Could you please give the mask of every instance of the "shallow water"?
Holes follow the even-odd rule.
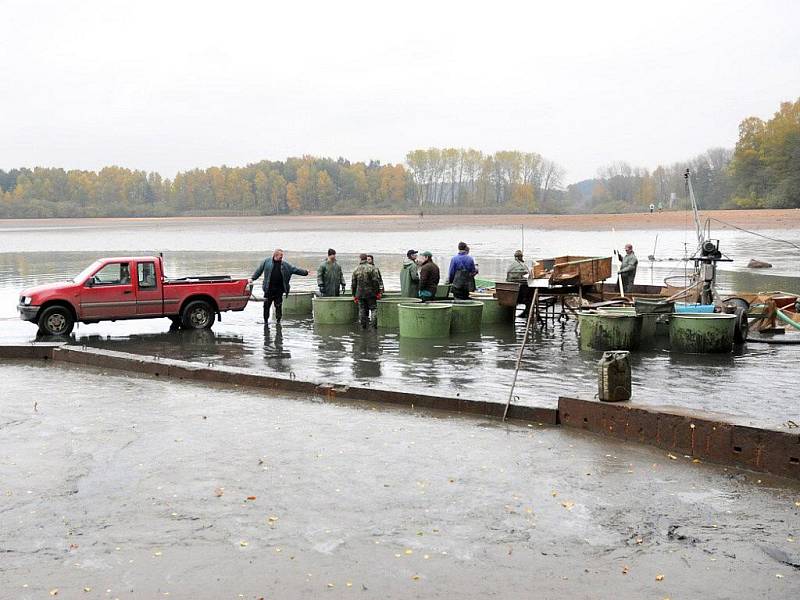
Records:
[[[71,277],[97,257],[164,251],[169,276],[218,273],[247,277],[273,245],[287,249],[287,260],[312,272],[310,278],[294,277],[292,289],[315,289],[314,271],[329,245],[337,248],[347,278],[356,263],[356,253],[362,249],[374,253],[388,289],[399,289],[398,275],[406,247],[431,248],[444,268],[451,249],[461,238],[468,242],[484,277],[503,279],[509,256],[521,245],[521,231],[506,226],[487,229],[464,227],[435,231],[409,232],[369,231],[369,224],[340,231],[281,230],[268,221],[187,220],[175,225],[149,221],[87,223],[58,228],[47,222],[3,223],[0,233],[0,342],[34,340],[36,326],[17,320],[15,308],[19,291],[27,286]],[[413,390],[505,402],[507,398],[524,322],[491,328],[474,337],[456,337],[438,342],[399,339],[397,332],[361,331],[354,327],[319,327],[309,319],[284,319],[282,326],[263,327],[260,304],[251,303],[243,313],[226,313],[210,332],[170,332],[168,319],[78,325],[73,339],[82,344],[210,363],[240,366],[323,382],[347,383]],[[800,423],[800,411],[794,391],[800,348],[749,344],[726,356],[680,356],[663,349],[637,353],[633,358],[635,400],[707,409],[750,417],[757,422],[779,425],[790,419]],[[552,406],[560,394],[594,394],[596,352],[579,352],[574,319],[563,327],[554,323],[536,334],[524,357],[514,402]],[[800,292],[798,251],[735,231],[721,231],[721,249],[735,260],[721,266],[720,287],[725,292],[781,289]],[[680,260],[648,262],[656,231],[596,232],[526,231],[524,244],[529,258],[567,254],[602,255],[630,240],[637,247],[641,262],[636,283],[661,283],[664,277],[684,272]],[[658,232],[657,258],[682,258],[685,233]],[[748,270],[744,267],[751,256],[774,263],[768,272]],[[800,232],[779,231],[761,233],[800,242]]]

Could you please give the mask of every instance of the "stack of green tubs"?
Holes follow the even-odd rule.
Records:
[[[481,320],[483,325],[504,324],[513,322],[515,318],[516,308],[500,305],[496,297],[489,295],[472,294],[470,299],[483,302],[483,307]]]
[[[454,334],[467,333],[479,333],[481,329],[483,309],[483,302],[476,300],[450,300],[436,303],[447,304],[452,306],[452,312],[450,329],[450,333]]]
[[[606,312],[596,311],[584,311],[579,314],[579,328],[580,348],[584,350],[630,350],[637,349],[639,345],[642,325],[642,317],[636,315],[634,311]]]
[[[452,315],[452,305],[444,303],[399,303],[398,308],[400,337],[423,339],[430,339],[449,337]]]
[[[686,353],[730,353],[733,347],[737,316],[733,314],[709,313],[689,313],[681,314],[677,313],[670,316],[670,343],[672,351]]]
[[[402,297],[398,296],[393,296],[388,298],[384,296],[377,303],[377,325],[379,328],[392,329],[399,329],[399,318],[398,305],[405,303],[412,304],[421,302],[419,298]]]
[[[313,292],[290,292],[290,294],[284,298],[282,305],[282,311],[283,315],[296,316],[303,316],[311,314],[313,310],[313,299],[315,295]]]
[[[358,307],[351,296],[342,296],[324,297],[314,296],[312,304],[314,322],[321,325],[335,325],[350,324],[356,321],[358,314]]]

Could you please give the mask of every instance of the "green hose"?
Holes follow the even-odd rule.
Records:
[[[782,310],[776,308],[776,313],[779,319],[785,323],[795,328],[796,329],[800,330],[800,323],[798,323],[785,314]]]

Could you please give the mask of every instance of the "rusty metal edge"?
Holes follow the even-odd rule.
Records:
[[[702,460],[728,466],[733,466],[793,479],[800,480],[800,435],[774,429],[755,427],[743,424],[734,419],[724,419],[722,415],[654,406],[606,403],[595,400],[567,397],[558,397],[558,424],[626,441],[650,445]]]

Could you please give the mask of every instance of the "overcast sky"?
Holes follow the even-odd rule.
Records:
[[[598,167],[618,159],[650,168],[692,156],[711,146],[734,146],[739,120],[752,114],[768,119],[782,101],[800,98],[800,1],[782,1],[500,2],[415,2],[294,2],[60,1],[0,0],[0,168],[43,166],[96,169],[111,163],[173,175],[178,170],[224,164],[233,165],[305,154],[399,163],[410,149],[433,146],[473,147],[488,152],[504,149],[534,150],[564,165],[569,182],[593,176]]]

